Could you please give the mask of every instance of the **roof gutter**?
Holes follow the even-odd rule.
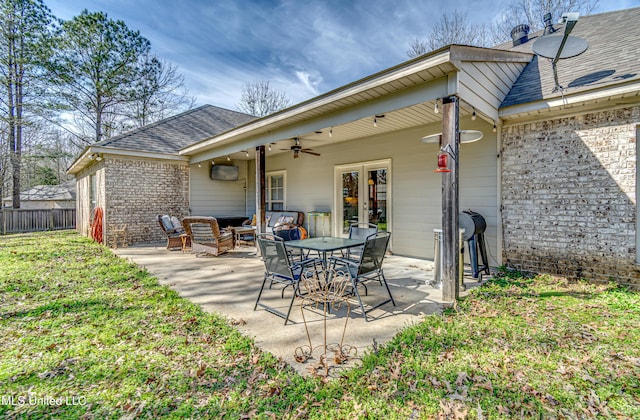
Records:
[[[633,83],[629,83],[620,85],[613,87],[609,86],[593,90],[572,95],[568,95],[535,101],[506,107],[499,110],[499,117],[505,121],[518,119],[525,116],[529,116],[533,113],[539,113],[548,112],[564,108],[571,108],[589,103],[597,103],[611,98],[628,96],[634,93],[638,94],[640,91],[640,80]]]
[[[103,154],[115,156],[119,156],[134,157],[150,159],[170,160],[174,161],[187,162],[188,158],[177,154],[167,153],[147,152],[135,150],[97,146],[88,146],[85,150],[72,164],[67,171],[68,174],[76,174],[86,167],[92,162],[91,155],[96,154]]]

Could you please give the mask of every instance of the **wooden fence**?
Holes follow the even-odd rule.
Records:
[[[0,212],[0,234],[54,230],[69,229],[74,229],[76,226],[76,209],[2,209]]]

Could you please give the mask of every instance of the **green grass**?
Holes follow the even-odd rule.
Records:
[[[638,293],[612,285],[572,284],[545,276],[532,278],[505,271],[493,281],[477,289],[441,316],[431,316],[399,333],[393,341],[364,356],[362,365],[331,381],[302,377],[271,355],[260,351],[249,338],[243,337],[227,320],[207,313],[182,298],[141,269],[113,255],[111,251],[71,232],[0,236],[0,418],[255,418],[371,419],[466,418],[640,418],[640,298]]]

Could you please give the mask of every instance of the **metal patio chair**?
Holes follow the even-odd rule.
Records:
[[[349,230],[349,239],[360,239],[364,240],[371,235],[378,232],[378,227],[376,224],[364,222],[358,223],[351,223]],[[359,247],[357,248],[349,248],[343,256],[353,259],[358,260],[362,253],[363,247]]]
[[[380,232],[370,235],[366,239],[361,256],[358,260],[340,257],[330,257],[330,262],[329,266],[338,273],[343,272],[348,274],[351,280],[352,293],[356,296],[366,322],[368,320],[367,313],[389,302],[395,306],[395,302],[393,298],[382,269],[382,265],[389,241],[390,237],[390,232]],[[365,296],[369,294],[365,282],[370,280],[376,280],[386,288],[389,298],[366,310],[362,301],[358,286],[363,286],[365,290]]]
[[[295,297],[299,295],[299,284],[302,273],[304,272],[310,275],[320,267],[321,270],[321,264],[318,259],[307,259],[295,262],[291,262],[283,239],[273,234],[259,234],[257,237],[257,242],[265,267],[264,277],[254,308],[255,311],[260,306],[272,313],[285,319],[285,326],[288,322],[291,310]],[[281,296],[284,300],[284,291],[288,286],[292,286],[293,292],[286,314],[272,307],[260,302],[260,301],[268,280],[270,289],[274,283],[283,285]]]

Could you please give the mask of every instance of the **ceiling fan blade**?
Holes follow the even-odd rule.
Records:
[[[301,152],[309,154],[316,156],[321,156],[321,154],[317,152],[313,151],[310,149],[302,149]]]

